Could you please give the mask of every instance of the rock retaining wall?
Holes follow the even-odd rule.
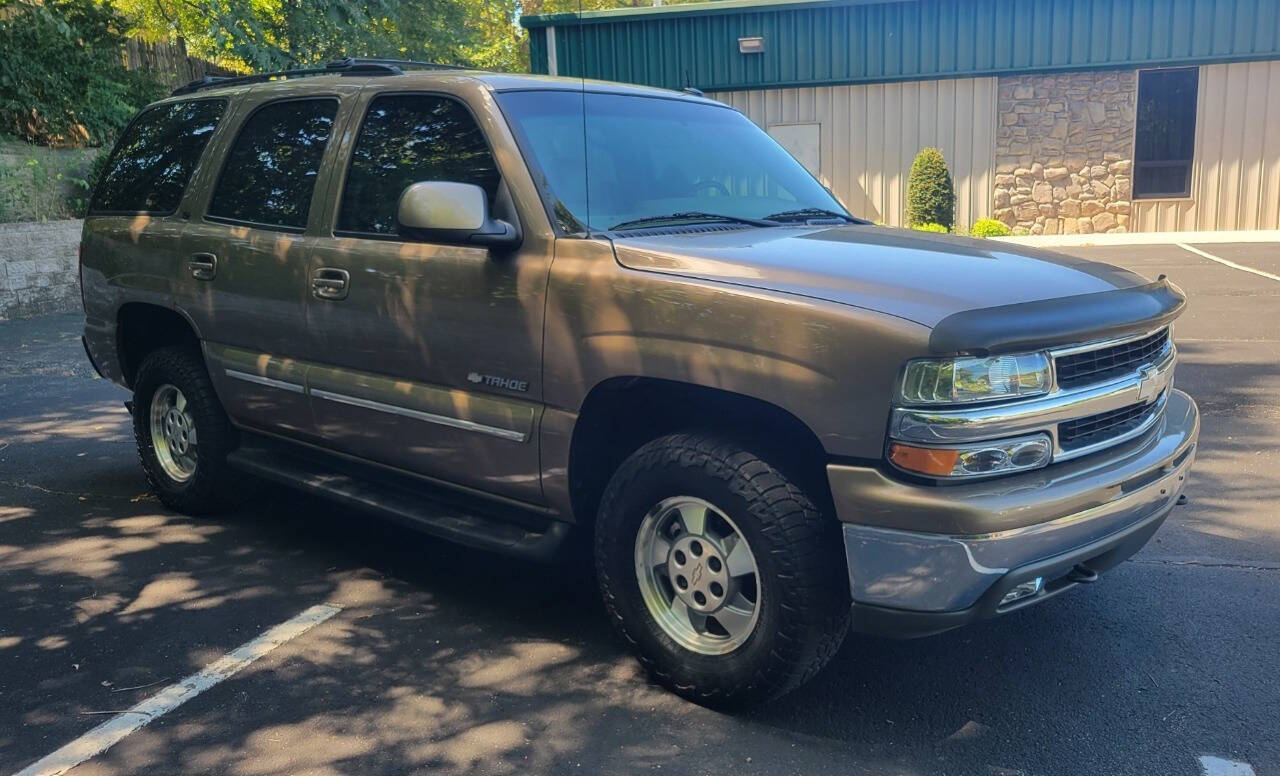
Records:
[[[78,249],[83,221],[66,220],[38,223],[16,223],[0,224],[0,320],[32,317],[43,313],[72,311],[79,308]]]

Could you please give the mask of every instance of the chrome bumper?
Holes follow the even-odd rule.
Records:
[[[1055,573],[1064,579],[1077,563],[1101,571],[1137,551],[1163,520],[1177,500],[1193,461],[1199,426],[1198,409],[1187,394],[1170,389],[1165,413],[1154,429],[1141,438],[1097,454],[1026,474],[955,487],[934,487],[903,483],[876,469],[831,465],[828,472],[844,535],[854,605],[919,613],[972,614],[971,620],[1003,612],[991,596],[1035,576],[1044,576],[1047,588],[1036,600],[1070,585],[1049,585]]]

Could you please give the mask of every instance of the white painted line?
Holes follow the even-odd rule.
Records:
[[[1254,769],[1249,764],[1212,756],[1201,756],[1199,760],[1203,776],[1256,776]]]
[[[1280,243],[1280,230],[1250,230],[1246,231],[1226,231],[1115,233],[1056,235],[1025,235],[989,238],[998,241],[1024,245],[1048,247],[1115,246],[1146,245],[1172,245],[1180,243],[1208,244],[1213,243]]]
[[[1187,244],[1181,243],[1177,243],[1178,247],[1229,267],[1248,272],[1273,280],[1280,282],[1280,275],[1278,275],[1227,260],[1206,252]]]
[[[291,619],[273,627],[219,659],[204,669],[172,685],[114,717],[19,772],[13,776],[57,776],[98,755],[145,725],[233,675],[273,650],[339,613],[342,607],[316,604]]]

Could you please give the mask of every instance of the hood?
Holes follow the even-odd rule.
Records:
[[[996,241],[953,237],[882,227],[852,225],[836,227],[789,227],[627,237],[615,240],[617,260],[627,268],[707,279],[806,296],[877,311],[933,327],[950,316],[967,311],[1127,289],[1148,283],[1142,276],[1110,265]]]

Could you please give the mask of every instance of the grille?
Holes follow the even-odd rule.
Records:
[[[1058,427],[1059,446],[1065,451],[1075,450],[1118,437],[1140,426],[1150,413],[1158,405],[1158,401],[1133,405],[1115,410],[1061,423]]]
[[[1168,344],[1169,332],[1167,328],[1147,337],[1103,348],[1057,357],[1055,363],[1058,385],[1063,388],[1071,388],[1101,382],[1110,378],[1130,373],[1142,365],[1151,362]]]

